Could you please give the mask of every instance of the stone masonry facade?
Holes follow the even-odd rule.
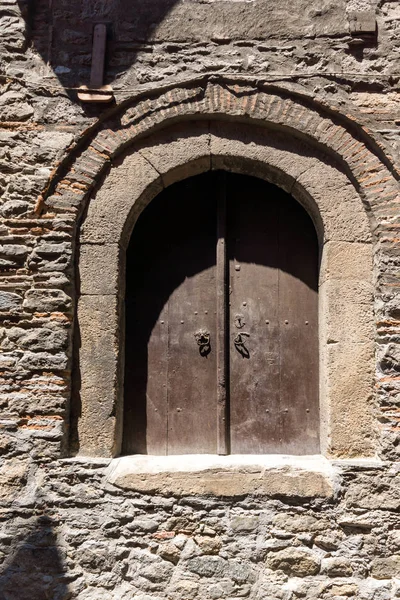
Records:
[[[0,600],[195,600],[298,600],[389,600],[400,597],[400,298],[399,294],[400,156],[400,3],[386,0],[147,0],[0,0],[0,502]],[[341,209],[339,243],[373,247],[370,299],[375,318],[353,346],[352,386],[344,384],[331,400],[338,433],[329,434],[319,466],[277,460],[277,465],[210,467],[185,473],[145,470],[123,474],[118,459],[118,370],[115,355],[118,309],[103,303],[121,292],[119,254],[133,225],[110,184],[117,169],[133,164],[130,185],[143,205],[174,180],[211,168],[237,168],[244,153],[252,164],[276,160],[258,148],[251,157],[255,131],[274,141],[277,152],[296,147],[298,160],[274,167],[293,194],[311,190],[329,229],[333,217],[318,195],[321,184],[345,206],[349,187],[359,200],[369,230],[357,229],[357,218]],[[77,97],[80,85],[89,85],[93,27],[99,22],[107,25],[107,46],[104,83],[112,87],[114,100],[110,104],[83,103]],[[359,309],[349,317],[341,306],[344,335],[353,330],[369,301],[360,300]],[[101,281],[103,262],[111,265],[116,247],[115,281]],[[358,272],[348,253],[337,277]],[[198,144],[178,145],[196,129]],[[357,359],[360,348],[372,358],[364,364]],[[102,324],[98,332],[90,319],[97,313]],[[92,315],[84,328],[85,301]],[[96,256],[86,272],[86,255]],[[96,379],[104,358],[104,379]],[[98,403],[92,400],[94,376]],[[356,231],[347,237],[346,222]]]

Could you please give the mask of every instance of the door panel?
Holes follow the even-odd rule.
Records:
[[[281,435],[281,424],[278,419],[280,403],[279,327],[278,322],[278,231],[276,226],[278,217],[278,205],[266,194],[265,185],[261,180],[231,176],[228,186],[228,248],[230,279],[229,301],[230,305],[230,326],[229,341],[230,363],[230,428],[232,453],[270,453],[278,446]],[[235,345],[234,341],[240,334],[245,346]]]
[[[200,187],[196,178],[172,186],[160,194],[144,211],[136,224],[127,255],[126,330],[124,453],[172,454],[201,452],[216,453],[216,362],[214,348],[216,337],[216,291],[215,272],[216,250],[216,205],[212,193],[211,179],[207,177]],[[205,329],[210,333],[211,352],[202,355],[194,334]]]
[[[185,279],[170,297],[168,304],[169,310],[168,389],[168,454],[199,453],[216,453],[217,448],[216,357],[215,352],[216,330],[216,293],[215,266],[213,266]],[[183,279],[186,261],[198,261],[200,270],[206,256],[215,265],[215,220],[211,222],[213,226],[207,237],[207,228],[203,219],[199,218],[200,227],[196,235],[194,224],[190,229],[192,235],[176,257],[176,269],[180,271]],[[194,334],[203,330],[210,333],[210,352],[202,356]]]
[[[284,453],[301,454],[318,452],[319,447],[317,301],[318,249],[314,226],[303,208],[279,188],[253,178],[231,175],[228,191],[229,204],[228,243],[230,278],[230,385],[231,453]],[[244,346],[233,343],[241,331],[249,336],[241,334]],[[244,325],[238,329],[238,315],[243,317]]]
[[[293,454],[310,454],[319,452],[318,354],[318,297],[317,293],[318,273],[318,253],[315,229],[308,215],[300,205],[286,195],[285,201],[280,203],[279,230],[280,242],[279,299],[281,392],[281,412],[283,420],[281,452]]]

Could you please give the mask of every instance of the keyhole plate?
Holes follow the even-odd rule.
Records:
[[[244,316],[239,314],[237,314],[234,319],[234,324],[236,327],[236,328],[240,329],[244,327],[246,323],[245,324]]]

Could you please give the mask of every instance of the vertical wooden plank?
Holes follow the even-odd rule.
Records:
[[[93,35],[92,57],[90,83],[90,87],[96,89],[102,87],[104,80],[104,67],[106,47],[106,43],[107,29],[105,24],[96,24],[94,28]]]
[[[227,331],[227,265],[226,242],[227,209],[226,204],[226,173],[222,171],[216,174],[218,178],[217,183],[217,238],[216,261],[216,281],[217,315],[216,324],[217,332],[217,416],[218,454],[224,455],[228,454],[229,450],[227,394],[227,339],[226,335]]]
[[[274,187],[258,179],[232,174],[228,188],[228,244],[230,291],[230,330],[229,337],[230,359],[230,401],[231,453],[256,454],[279,452],[281,435],[280,398],[278,303],[278,208],[274,200]],[[244,346],[235,345],[234,341],[240,335]]]
[[[280,380],[281,400],[282,434],[281,452],[293,454],[313,454],[319,452],[319,421],[318,324],[318,244],[314,225],[306,212],[297,202],[282,191],[278,191],[280,212],[279,223],[279,317],[280,339],[280,362],[281,376]]]
[[[155,200],[142,214],[137,223],[127,252],[126,269],[126,297],[125,374],[123,448],[123,454],[150,454],[165,455],[167,451],[167,387],[168,365],[167,359],[168,341],[168,289],[165,279],[167,264],[167,250],[170,243],[164,227],[164,222],[168,215],[168,206]]]
[[[216,356],[217,341],[216,324],[216,211],[215,192],[212,182],[212,174],[204,174],[172,186],[166,191],[175,196],[171,200],[176,208],[170,211],[171,218],[165,220],[164,225],[169,233],[171,244],[168,255],[169,261],[167,271],[170,293],[168,302],[169,324],[168,369],[168,454],[203,453],[217,453],[217,409],[216,386],[217,377]],[[197,335],[203,332],[210,335],[210,348],[198,346]]]

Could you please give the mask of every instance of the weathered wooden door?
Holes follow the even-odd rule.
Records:
[[[311,454],[319,451],[318,369],[318,299],[317,294],[318,272],[318,247],[314,226],[304,209],[290,196],[281,190],[258,179],[231,176],[227,181],[228,215],[228,247],[230,282],[229,363],[230,385],[230,444],[232,453],[272,453]]]
[[[175,454],[192,453],[272,453],[311,454],[319,451],[317,282],[318,268],[318,247],[313,224],[303,208],[279,188],[256,178],[217,172],[192,178],[170,187],[160,194],[142,214],[134,230],[127,257],[125,399],[123,453]]]

